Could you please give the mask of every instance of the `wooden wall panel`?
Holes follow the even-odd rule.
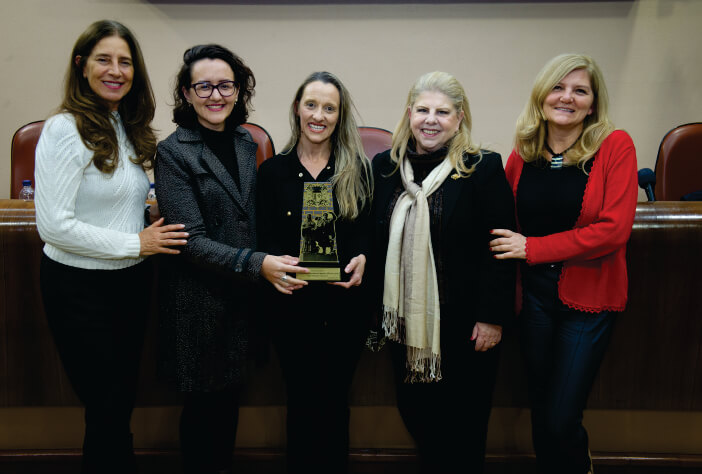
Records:
[[[630,276],[630,301],[626,311],[619,315],[611,344],[589,401],[589,408],[643,410],[702,410],[702,287],[699,276],[702,265],[702,203],[657,203],[638,203],[636,219],[628,249]],[[64,375],[45,321],[38,285],[38,267],[42,244],[35,229],[32,203],[0,199],[0,379],[0,406],[35,406],[76,405],[77,401]],[[352,390],[352,404],[359,406],[393,405],[395,396],[387,350],[377,354],[365,352],[361,359]],[[508,328],[505,333],[494,405],[505,407],[527,407],[526,382],[515,330]],[[157,302],[154,296],[142,364],[139,405],[177,405],[181,399],[156,376],[158,324],[156,317]],[[246,405],[280,405],[284,403],[284,388],[273,350],[269,362],[253,369],[254,376],[244,395]]]
[[[629,289],[629,303],[626,310],[618,316],[611,344],[588,403],[591,408],[617,408],[663,410],[702,410],[702,398],[700,394],[700,380],[702,376],[702,285],[702,203],[690,202],[638,203],[636,218],[628,247]]]
[[[3,270],[0,286],[2,306],[0,325],[5,333],[0,364],[7,368],[3,378],[6,383],[0,384],[0,398],[6,406],[27,406],[77,404],[77,400],[63,371],[45,319],[39,289],[39,263],[43,244],[36,230],[33,203],[16,200],[0,201],[0,266]]]

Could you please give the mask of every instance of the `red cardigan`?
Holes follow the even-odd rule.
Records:
[[[632,139],[626,132],[618,130],[611,133],[604,141],[595,156],[585,190],[580,214],[573,229],[541,237],[528,237],[526,243],[526,260],[529,265],[564,261],[563,269],[558,284],[559,299],[569,307],[585,312],[621,311],[626,307],[628,284],[625,254],[634,219],[638,194],[636,153]],[[524,161],[515,149],[509,156],[505,171],[516,199],[517,189]]]

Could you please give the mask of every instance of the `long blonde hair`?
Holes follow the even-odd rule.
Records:
[[[297,108],[305,88],[308,84],[318,81],[335,86],[339,93],[340,100],[339,111],[339,118],[331,138],[332,151],[335,157],[335,172],[331,180],[339,207],[340,217],[352,220],[359,216],[360,211],[372,200],[373,184],[370,162],[365,154],[353,112],[355,108],[349,92],[336,76],[325,71],[311,73],[300,86],[297,91],[290,110],[291,137],[284,149],[283,154],[287,154],[294,149],[298,142],[301,134],[300,120],[297,112]]]
[[[407,111],[412,107],[421,93],[429,91],[442,93],[450,100],[457,114],[464,113],[457,132],[448,142],[448,151],[447,155],[452,165],[462,177],[467,177],[472,174],[480,159],[470,167],[466,166],[463,158],[465,154],[481,156],[480,147],[473,142],[471,133],[472,121],[468,100],[462,86],[454,76],[445,72],[436,71],[422,75],[415,83],[409,91],[402,117],[394,130],[390,157],[397,165],[397,170],[406,154],[408,145],[415,140],[411,130],[409,117]]]
[[[582,135],[567,153],[571,163],[576,162],[579,167],[583,168],[584,164],[598,151],[603,141],[615,128],[608,115],[608,94],[601,70],[590,56],[578,54],[562,54],[550,60],[543,68],[537,76],[529,99],[517,121],[515,147],[524,161],[529,162],[544,156],[547,131],[547,122],[543,109],[543,103],[556,84],[572,71],[582,69],[588,73],[594,97],[593,112],[584,119]]]

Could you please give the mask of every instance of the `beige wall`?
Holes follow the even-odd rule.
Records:
[[[454,73],[464,85],[471,99],[476,139],[506,156],[510,150],[514,124],[528,94],[534,76],[548,58],[565,51],[590,53],[602,66],[611,94],[613,119],[633,136],[639,155],[639,167],[653,167],[658,144],[665,133],[676,124],[702,120],[702,0],[653,0],[606,2],[433,5],[322,5],[265,6],[151,3],[145,0],[25,0],[0,3],[0,145],[0,198],[9,197],[10,164],[9,157],[11,135],[22,124],[47,117],[60,101],[61,82],[74,40],[91,21],[108,17],[124,22],[137,34],[145,54],[158,102],[156,125],[162,138],[171,132],[169,98],[172,79],[184,50],[195,43],[220,42],[242,55],[257,75],[258,83],[253,120],[267,127],[279,149],[288,138],[287,111],[296,86],[311,70],[326,69],[340,75],[354,96],[364,124],[392,129],[401,114],[408,87],[423,72],[438,69]],[[588,424],[599,444],[592,449],[699,453],[699,413],[588,412]],[[18,425],[48,431],[49,446],[58,447],[57,439],[66,435],[64,420],[72,421],[73,434],[67,437],[66,446],[77,446],[81,440],[76,408],[63,418],[47,409],[11,409],[1,410],[0,447],[39,447],[36,431],[19,434]],[[528,450],[528,425],[523,411],[497,410],[491,422],[491,449]],[[153,427],[173,426],[174,415],[154,423],[158,410],[138,410],[135,417],[140,446],[154,446],[163,441],[164,431],[149,435]],[[243,425],[254,431],[251,439],[244,437],[244,445],[280,445],[279,432],[258,434],[252,427],[262,425],[257,416],[269,416],[280,425],[280,413],[268,415],[246,410]],[[684,426],[669,436],[653,436],[659,425]],[[379,446],[406,445],[407,437],[374,442]],[[642,433],[657,444],[648,445],[635,438]],[[396,414],[389,413],[394,425],[399,424]],[[366,419],[357,409],[354,420]],[[175,445],[175,440],[167,437],[166,445]],[[367,446],[364,441],[354,440],[354,445]],[[651,417],[665,417],[652,423]]]
[[[220,42],[238,52],[254,70],[258,83],[252,119],[268,129],[279,149],[288,138],[287,109],[297,86],[311,70],[327,69],[339,75],[353,94],[364,124],[392,129],[401,114],[407,90],[416,77],[429,70],[446,70],[456,75],[466,88],[472,105],[475,138],[505,156],[509,153],[515,121],[525,101],[533,78],[548,58],[565,51],[583,52],[594,56],[604,70],[612,100],[612,114],[616,124],[632,135],[638,151],[639,167],[653,167],[659,141],[673,125],[702,120],[702,27],[702,0],[655,0],[600,2],[434,5],[224,5],[225,1],[171,4],[141,0],[25,0],[21,2],[2,2],[0,13],[0,40],[2,71],[0,78],[0,141],[5,150],[0,157],[0,199],[9,197],[10,165],[9,156],[12,133],[22,124],[47,117],[59,102],[63,75],[74,40],[90,22],[103,18],[117,19],[131,28],[141,41],[158,102],[155,124],[161,139],[171,132],[169,97],[172,80],[184,50],[195,43]]]

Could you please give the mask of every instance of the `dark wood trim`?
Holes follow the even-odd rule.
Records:
[[[697,468],[702,467],[702,455],[669,454],[603,453],[592,453],[595,465],[610,466],[670,467]],[[80,457],[81,449],[52,450],[0,450],[0,465],[15,462],[38,462],[75,460]],[[416,451],[407,449],[353,449],[350,453],[350,462],[355,463],[412,463],[416,461]],[[238,459],[248,461],[272,462],[284,460],[284,451],[272,449],[264,449],[246,448],[235,450],[234,456]],[[535,459],[532,453],[488,453],[485,460],[489,464],[516,464],[533,463]],[[139,458],[175,458],[179,456],[178,451],[173,449],[136,449],[136,453]]]

